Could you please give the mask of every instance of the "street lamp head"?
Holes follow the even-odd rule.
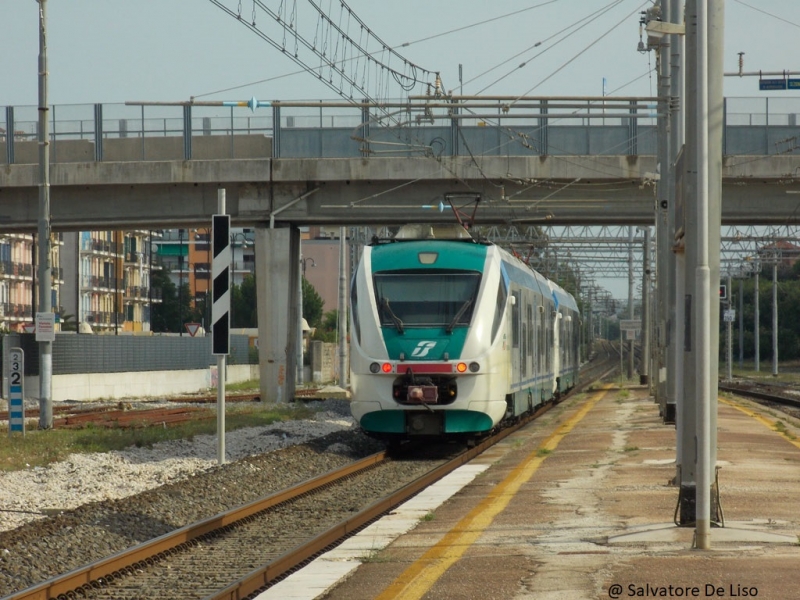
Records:
[[[308,261],[312,262],[311,263],[311,267],[316,267],[316,264],[313,258],[309,257],[310,258],[301,258],[300,261],[301,263],[303,276],[305,276]]]

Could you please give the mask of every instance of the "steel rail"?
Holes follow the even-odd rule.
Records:
[[[513,425],[503,429],[472,448],[436,468],[387,497],[374,503],[359,513],[329,529],[317,537],[255,570],[223,590],[206,597],[204,600],[240,600],[271,586],[279,578],[301,567],[308,561],[388,512],[480,454],[503,439],[537,418],[558,402],[549,401]],[[610,373],[604,368],[605,360],[598,367],[604,374],[575,387],[567,396],[571,396],[582,391],[596,380]],[[608,360],[614,370],[616,361]]]
[[[361,471],[371,468],[388,458],[385,451],[367,457],[344,467],[311,479],[253,502],[187,526],[106,558],[7,596],[4,600],[43,600],[72,597],[103,583],[104,578],[113,578],[148,565],[185,547],[192,542],[277,505],[316,490]],[[536,411],[490,437],[392,494],[276,559],[258,568],[226,588],[210,596],[205,600],[242,599],[268,586],[279,578],[295,570],[327,548],[334,545],[477,456],[492,446],[537,418],[561,400],[542,404]],[[603,375],[589,377],[585,383],[578,384],[565,398],[578,393],[609,373],[604,371]],[[609,364],[616,365],[616,360],[608,360]]]
[[[800,408],[800,400],[795,399],[750,389],[743,389],[737,386],[724,384],[721,381],[718,385],[718,390],[728,392],[736,395],[743,396],[759,400],[763,400],[796,408]]]
[[[383,462],[387,456],[386,452],[379,452],[360,460],[247,504],[184,527],[96,562],[55,577],[44,582],[8,596],[3,600],[45,600],[72,593],[83,588],[89,589],[97,582],[111,575],[124,572],[133,566],[151,563],[154,557],[170,554],[184,545],[282,503],[317,490],[330,484]]]

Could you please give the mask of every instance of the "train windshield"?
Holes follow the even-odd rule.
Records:
[[[374,277],[374,284],[379,315],[382,326],[395,327],[402,333],[404,327],[444,327],[449,331],[456,327],[469,325],[476,302],[481,276],[479,272],[463,271],[445,271],[417,270],[376,273]]]

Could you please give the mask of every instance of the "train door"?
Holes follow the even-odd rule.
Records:
[[[520,291],[513,291],[511,297],[512,312],[511,327],[511,357],[512,373],[511,382],[513,386],[520,381],[521,363],[521,353],[520,349],[521,339],[521,320],[520,315],[522,306],[521,303]]]
[[[568,376],[571,363],[571,349],[572,345],[571,324],[571,316],[562,314],[561,323],[561,356],[560,371],[559,375],[561,378],[559,389],[563,391],[567,388],[569,383],[566,379]]]
[[[535,351],[534,344],[535,334],[534,336],[535,329],[533,307],[529,300],[526,304],[526,321],[527,325],[526,348],[526,358],[527,368],[526,368],[528,379],[534,378],[536,373],[535,366]]]
[[[553,334],[552,354],[553,358],[552,370],[551,370],[553,378],[553,393],[557,392],[558,388],[558,381],[560,376],[561,358],[561,334],[561,322],[562,314],[556,311],[553,314],[552,326]]]
[[[540,381],[542,401],[549,399],[549,394],[545,388],[546,380],[546,376],[549,371],[549,358],[548,329],[547,306],[543,298],[540,299],[538,322],[538,351],[539,360],[538,362]]]

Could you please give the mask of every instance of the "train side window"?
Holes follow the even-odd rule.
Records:
[[[519,348],[520,342],[520,296],[519,292],[513,292],[514,302],[512,305],[512,347]]]

